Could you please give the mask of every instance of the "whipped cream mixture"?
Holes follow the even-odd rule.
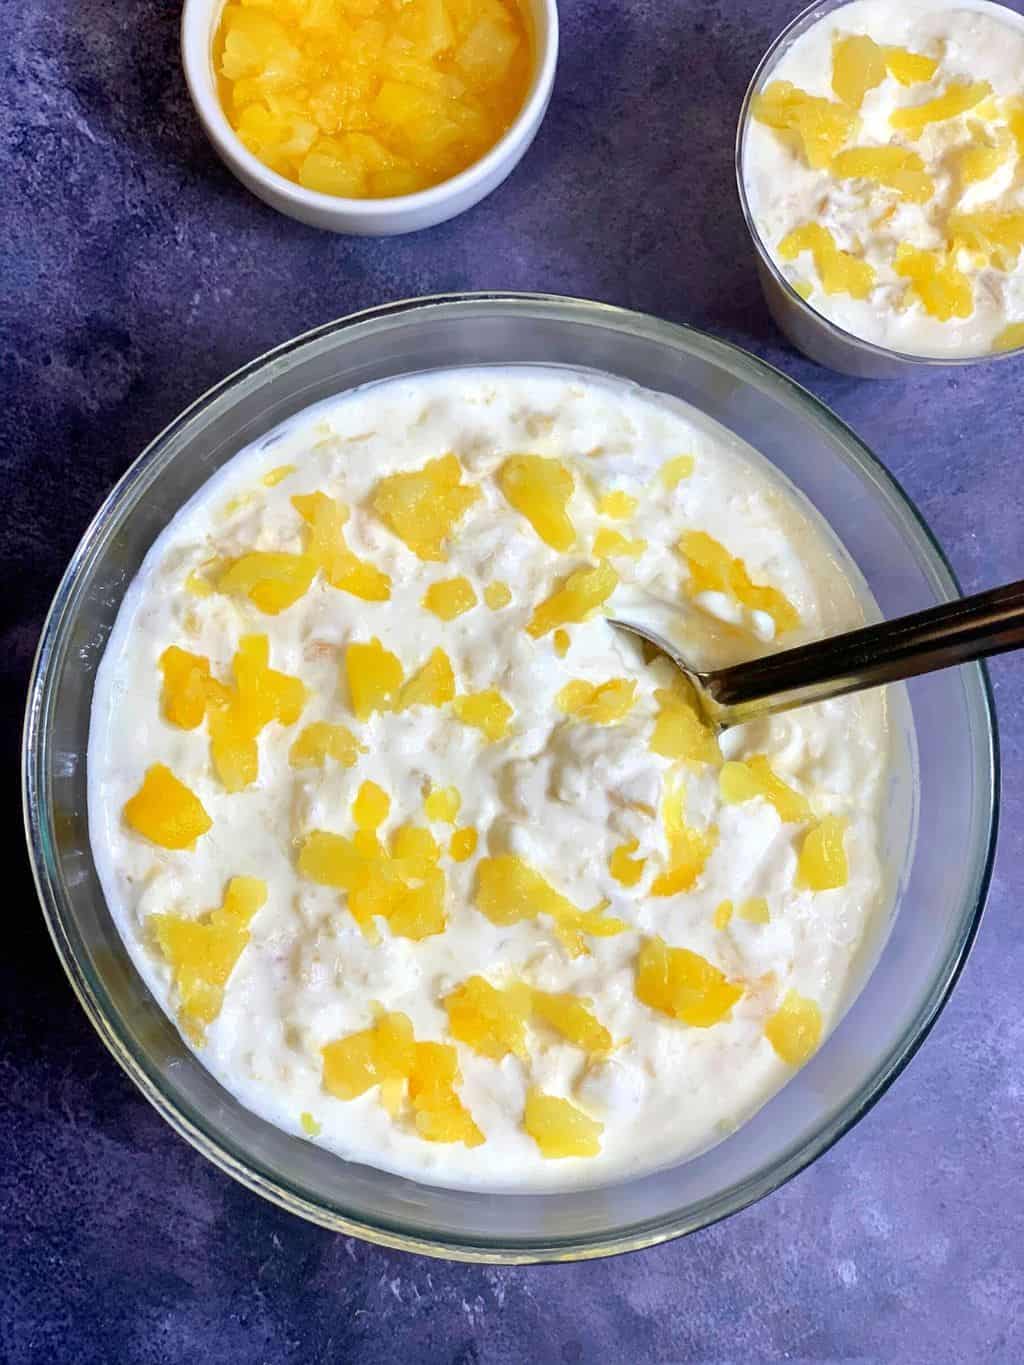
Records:
[[[181,510],[154,545],[124,601],[97,679],[88,759],[91,839],[108,902],[134,962],[164,1009],[180,1019],[185,987],[153,925],[201,919],[222,904],[230,878],[258,878],[266,888],[206,1030],[184,1029],[212,1075],[254,1112],[345,1157],[441,1185],[532,1191],[606,1182],[682,1159],[725,1137],[783,1085],[848,1003],[856,955],[890,909],[892,890],[881,866],[879,817],[891,754],[883,692],[837,699],[725,733],[718,758],[697,729],[701,760],[652,752],[657,720],[672,698],[666,662],[652,664],[598,612],[537,637],[526,632],[536,609],[576,569],[611,563],[620,581],[603,609],[642,611],[708,667],[855,627],[873,610],[843,552],[809,506],[749,447],[690,407],[607,378],[560,369],[450,370],[371,386],[311,409],[237,455]],[[315,830],[353,836],[353,803],[369,781],[391,798],[377,835],[385,844],[403,824],[429,828],[442,851],[446,928],[421,939],[402,936],[381,918],[367,937],[338,889],[302,874],[299,855]],[[213,764],[207,723],[188,730],[168,719],[159,662],[170,645],[208,659],[211,678],[228,682],[242,636],[266,636],[271,668],[302,681],[307,696],[299,721],[266,723],[258,737],[258,777],[230,792]],[[418,1042],[456,1043],[459,1098],[484,1141],[426,1141],[398,1084],[344,1098],[326,1088],[324,1047],[374,1026],[382,1011],[406,1015]],[[392,579],[389,600],[363,600],[317,576],[295,603],[271,615],[217,576],[252,550],[301,554],[310,533],[291,498],[321,492],[351,509],[343,530],[350,552]],[[349,647],[377,638],[411,677],[436,648],[450,658],[458,697],[497,689],[512,714],[502,738],[457,716],[455,702],[355,715],[344,668]],[[454,1037],[443,1001],[470,978],[581,999],[612,1042],[603,1048],[533,1016],[517,1054],[490,1056]],[[453,453],[476,498],[451,528],[442,562],[420,559],[372,507],[381,479]],[[479,906],[484,863],[512,855],[578,908],[619,923],[607,937],[584,929],[577,956],[551,915],[489,917]],[[576,547],[554,550],[501,490],[504,463],[525,452],[558,460],[573,479],[566,509]],[[157,763],[201,801],[211,825],[189,848],[164,848],[129,825],[124,809]],[[639,955],[656,942],[700,956],[687,1023],[638,998]],[[528,1093],[566,1100],[586,1125],[594,1155],[553,1158],[523,1125]],[[808,838],[836,815],[849,874],[835,889],[810,890],[798,867]],[[567,683],[635,682],[633,705],[615,723],[599,724],[559,704]],[[801,809],[784,813],[762,794],[726,799],[723,763],[763,756]],[[725,586],[700,586],[679,541],[693,531],[712,538],[746,567]],[[317,721],[346,727],[360,747],[314,766],[293,766],[296,738]],[[421,605],[431,583],[467,578],[476,604],[447,621]],[[642,544],[639,553],[592,553],[602,528]],[[455,828],[476,832],[476,848],[460,862],[447,851]],[[455,818],[431,804],[429,793],[454,787],[462,800]],[[805,1005],[793,1030],[773,1028],[787,1002]],[[773,602],[797,613],[779,638]],[[672,810],[689,831],[672,841]],[[679,857],[695,857],[689,886]]]
[[[808,95],[831,101],[833,114],[844,102],[835,88],[835,44],[854,36],[871,38],[884,59],[896,50],[883,78],[850,107],[856,119],[831,164],[810,165],[799,136],[758,120],[756,108],[745,133],[744,183],[757,232],[785,277],[817,311],[852,334],[898,352],[933,357],[968,357],[1024,345],[1024,72],[1024,18],[1004,6],[980,0],[854,0],[825,16],[793,42],[767,76],[764,89],[785,81]],[[841,286],[830,292],[821,260],[810,250],[780,249],[788,237],[808,224],[819,224],[831,234],[836,249],[871,268],[874,280],[866,291]],[[891,159],[885,166],[892,182],[876,179],[870,163],[850,154],[879,147],[912,154],[902,167],[927,178],[909,190]],[[936,116],[965,103],[962,112],[916,124],[903,120],[903,111],[928,106],[951,95],[954,102],[930,110]]]

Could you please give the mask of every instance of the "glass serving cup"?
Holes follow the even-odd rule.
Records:
[[[85,759],[95,672],[123,596],[150,545],[185,501],[235,452],[313,402],[371,381],[465,364],[547,364],[607,372],[692,403],[764,452],[836,530],[885,615],[905,614],[956,594],[955,578],[926,526],[899,487],[853,433],[810,395],[758,359],[694,331],[598,304],[543,296],[481,295],[428,299],[384,307],[327,325],[269,352],[212,389],[157,437],[109,495],[71,561],[44,627],[30,690],[24,742],[24,814],[39,893],[55,945],[84,1009],[114,1056],[168,1122],[223,1170],[288,1210],[328,1227],[394,1247],[456,1259],[521,1262],[589,1257],[642,1247],[700,1228],[769,1193],[812,1161],[863,1115],[905,1065],[934,1022],[963,965],[980,919],[993,854],[997,800],[996,744],[986,675],[978,664],[914,680],[908,690],[919,743],[919,786],[905,780],[892,791],[892,820],[905,834],[914,813],[928,836],[907,861],[902,833],[889,852],[899,861],[899,912],[877,935],[889,941],[862,991],[816,1057],[739,1131],[693,1160],[604,1187],[533,1196],[439,1189],[347,1162],[252,1115],[208,1074],[138,977],[105,904],[89,847]]]
[[[811,27],[853,0],[816,0],[792,20],[769,47],[751,79],[740,111],[735,150],[735,166],[738,192],[745,223],[755,249],[758,274],[767,306],[777,325],[793,346],[813,361],[838,372],[862,378],[883,379],[905,378],[927,369],[1001,363],[1021,354],[1024,346],[1003,352],[961,357],[929,357],[892,350],[856,336],[825,317],[795,291],[772,256],[758,231],[748,198],[744,160],[753,99],[773,78],[774,70],[789,48]],[[971,8],[991,10],[998,19],[1021,24],[1021,15],[992,0],[972,0]]]

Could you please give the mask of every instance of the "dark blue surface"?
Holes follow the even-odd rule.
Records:
[[[762,304],[732,185],[732,128],[746,82],[763,48],[797,5],[767,0],[563,0],[563,53],[551,112],[527,161],[489,201],[454,223],[411,238],[376,242],[333,238],[282,219],[250,198],[212,157],[189,107],[177,60],[178,5],[154,0],[6,0],[0,6],[0,253],[0,398],[3,775],[12,806],[10,876],[0,980],[6,1038],[0,1056],[0,1179],[5,1243],[0,1263],[0,1361],[7,1362],[335,1362],[482,1365],[529,1362],[1018,1361],[1024,1358],[1024,922],[1024,668],[1018,658],[992,667],[1005,761],[1003,830],[987,920],[956,995],[917,1059],[877,1108],[834,1151],[766,1202],[689,1240],[625,1258],[577,1266],[504,1269],[455,1266],[381,1251],[293,1221],[221,1175],[164,1127],[107,1055],[76,1004],[43,931],[13,815],[18,724],[35,637],[60,572],[101,498],[146,441],[204,388],[279,340],[351,310],[417,293],[484,288],[539,289],[604,299],[694,324],[757,351],[831,403],[887,462],[929,519],[968,590],[1024,575],[1024,363],[880,386],[830,376],[785,349]]]

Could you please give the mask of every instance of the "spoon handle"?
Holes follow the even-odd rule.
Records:
[[[916,676],[933,670],[1024,647],[1024,580],[909,615],[702,675],[701,679],[717,706],[723,708],[722,723],[731,725],[824,699]]]

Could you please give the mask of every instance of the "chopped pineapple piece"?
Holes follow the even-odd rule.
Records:
[[[613,556],[639,557],[647,550],[647,541],[642,539],[631,539],[623,535],[619,531],[609,528],[600,528],[596,533],[593,544],[593,555],[597,558],[607,558]]]
[[[716,908],[713,917],[713,924],[716,929],[720,931],[725,929],[731,921],[733,914],[733,904],[731,900],[723,900]]]
[[[441,855],[441,850],[431,831],[425,828],[404,824],[395,831],[391,841],[391,852],[392,858],[403,864],[404,870],[425,876],[425,869],[437,863]]]
[[[480,498],[478,488],[461,483],[462,471],[457,456],[450,454],[428,462],[421,470],[394,474],[380,480],[373,493],[372,506],[383,521],[421,560],[439,562],[446,560],[445,543],[468,508]]]
[[[965,186],[988,179],[1003,165],[1017,154],[1016,140],[1010,127],[987,130],[982,123],[974,128],[972,142],[960,151],[956,162],[961,182]]]
[[[770,922],[770,915],[767,900],[763,897],[754,897],[742,901],[737,909],[738,916],[746,922],[757,924],[764,924]]]
[[[691,477],[695,466],[695,458],[689,454],[683,454],[669,460],[660,467],[659,478],[665,489],[670,491],[676,488],[680,482]]]
[[[905,85],[929,82],[934,76],[939,64],[937,59],[894,46],[887,46],[882,49],[887,70],[900,84]]]
[[[463,724],[480,729],[488,743],[496,743],[507,736],[514,710],[497,689],[491,688],[479,692],[455,697],[453,704],[454,713]]]
[[[441,648],[436,648],[425,662],[410,678],[401,689],[395,709],[401,711],[417,705],[440,707],[455,698],[455,682],[453,669],[448,655]]]
[[[708,1028],[728,1018],[734,1005],[743,997],[743,987],[728,980],[724,973],[700,955],[687,949],[670,947],[658,936],[646,940],[637,956],[635,968],[635,990],[638,999],[652,1009],[693,1027]]]
[[[992,94],[992,89],[988,81],[974,82],[954,82],[949,84],[943,94],[922,104],[900,108],[891,113],[889,121],[891,126],[913,138],[919,137],[930,123],[949,120],[968,111]]]
[[[993,343],[993,352],[1004,352],[1024,347],[1024,322],[1017,322],[1009,325],[1000,332]]]
[[[468,860],[476,850],[478,843],[478,835],[475,829],[467,826],[454,831],[451,837],[449,845],[449,856],[456,862],[463,862]]]
[[[175,850],[193,850],[197,840],[211,828],[213,823],[198,797],[163,764],[154,764],[148,768],[139,790],[125,805],[123,813],[126,823],[139,834],[162,847]]]
[[[700,832],[685,823],[685,787],[679,783],[674,786],[667,785],[662,805],[662,818],[669,850],[668,865],[665,871],[656,878],[651,887],[651,894],[656,897],[668,897],[691,889],[703,871],[707,861],[717,844],[718,832],[714,826]]]
[[[305,1111],[300,1114],[300,1124],[305,1134],[311,1138],[319,1136],[322,1130],[322,1126],[311,1113]]]
[[[353,710],[358,719],[365,720],[375,711],[388,711],[396,708],[405,672],[398,657],[384,648],[379,639],[375,638],[368,643],[353,643],[348,645],[345,656],[345,669]]]
[[[507,583],[497,581],[487,585],[484,591],[484,599],[488,608],[495,611],[508,606],[512,599],[512,593]]]
[[[792,231],[779,244],[778,249],[781,260],[794,261],[804,250],[811,253],[823,290],[829,294],[845,293],[856,299],[866,298],[875,285],[875,273],[871,265],[838,248],[830,231],[818,223],[808,223]]]
[[[1015,141],[1018,155],[1024,158],[1024,98],[1019,96],[1003,100],[1003,112]],[[976,112],[980,113],[980,107],[976,107]]]
[[[387,819],[391,805],[391,797],[379,785],[371,780],[366,780],[361,785],[352,806],[352,817],[358,829],[374,831]]]
[[[160,655],[159,666],[163,674],[163,708],[165,716],[173,724],[188,731],[202,724],[206,714],[210,667],[208,658],[190,653],[175,646],[170,646]]]
[[[290,749],[289,758],[290,765],[295,768],[323,767],[328,757],[349,768],[356,764],[359,754],[368,751],[346,727],[321,721],[306,726],[300,733]]]
[[[607,725],[616,723],[629,714],[635,704],[636,680],[614,677],[603,684],[592,684],[580,679],[572,680],[560,690],[556,698],[556,704],[563,713],[595,725]]]
[[[792,287],[795,293],[805,300],[809,300],[813,292],[813,287],[809,282],[797,280],[792,282]]]
[[[461,1080],[455,1046],[431,1042],[416,1044],[413,1068],[408,1077],[408,1098],[414,1111],[417,1132],[426,1140],[444,1143],[462,1142],[468,1147],[480,1146],[486,1139],[459,1098],[456,1089]]]
[[[815,1002],[801,996],[794,990],[789,990],[781,1005],[767,1020],[765,1026],[765,1036],[781,1059],[788,1064],[795,1067],[805,1064],[818,1048],[822,1032],[822,1019],[820,1009]]]
[[[603,1124],[591,1118],[568,1100],[545,1094],[534,1087],[527,1092],[523,1121],[524,1129],[536,1142],[543,1156],[548,1159],[595,1156],[599,1154]]]
[[[318,567],[317,561],[310,555],[302,555],[273,551],[251,551],[228,564],[219,579],[217,586],[220,592],[247,597],[257,608],[267,614],[276,615],[295,603],[309,590]]]
[[[296,470],[296,466],[288,464],[276,467],[265,474],[261,481],[264,486],[270,488],[275,487]]]
[[[198,920],[165,913],[151,915],[147,922],[152,928],[161,952],[170,967],[179,1002],[179,1020],[190,1039],[199,1045],[204,1041],[206,1029],[220,1013],[227,982],[250,938],[249,924],[268,897],[265,881],[250,877],[234,877],[228,882],[221,907]]]
[[[646,859],[633,857],[639,848],[639,840],[634,837],[614,849],[608,860],[610,874],[623,886],[630,887],[637,885],[643,876]]]
[[[716,764],[721,761],[721,754],[714,730],[703,719],[699,713],[692,689],[682,675],[673,678],[670,688],[658,688],[653,695],[658,705],[658,713],[648,746],[651,752],[670,759],[683,759],[695,762]]]
[[[867,179],[896,191],[902,199],[915,203],[926,203],[935,193],[935,181],[925,172],[924,163],[918,154],[906,148],[895,145],[886,146],[850,148],[837,154],[830,166],[831,173],[838,179]]]
[[[507,501],[528,520],[539,537],[553,549],[564,552],[576,546],[576,532],[566,510],[574,491],[574,478],[568,467],[558,460],[534,455],[517,455],[506,460],[498,474],[499,486]]]
[[[828,815],[809,831],[803,841],[798,859],[797,876],[797,885],[812,891],[822,891],[840,888],[847,883],[849,873],[848,862],[844,844],[846,822],[839,817]]]
[[[677,544],[686,562],[691,576],[686,590],[691,597],[706,591],[724,592],[751,611],[759,611],[771,617],[779,635],[799,625],[799,614],[782,592],[774,588],[754,584],[742,559],[732,557],[722,545],[706,532],[687,532]]]
[[[751,111],[755,119],[779,131],[793,134],[809,165],[816,169],[824,169],[858,127],[857,113],[847,105],[811,95],[786,81],[774,81],[754,98]]]
[[[388,601],[391,594],[391,578],[371,564],[358,558],[349,548],[345,540],[343,528],[350,514],[346,506],[320,492],[293,496],[290,501],[311,529],[306,554],[317,561],[330,586],[366,601]]]
[[[811,808],[807,799],[780,779],[771,768],[768,758],[763,755],[756,755],[745,761],[730,761],[724,764],[719,775],[720,794],[723,801],[731,804],[742,803],[761,796],[773,806],[784,823],[796,823],[811,819]]]
[[[582,1049],[592,1058],[601,1058],[613,1049],[613,1041],[610,1033],[599,1021],[590,1007],[590,999],[576,996],[568,992],[552,993],[534,989],[530,992],[533,1014],[560,1034],[568,1042]]]
[[[526,1045],[526,1024],[530,1014],[531,998],[529,989],[515,986],[505,990],[497,989],[481,976],[475,975],[463,982],[440,1001],[448,1016],[449,1028],[453,1037],[483,1056],[498,1062],[509,1054],[528,1061]]]
[[[846,35],[833,40],[832,53],[833,68],[832,75],[832,88],[839,97],[853,109],[860,109],[867,92],[881,84],[887,73],[883,51],[868,35]]]
[[[568,632],[560,628],[554,631],[553,637],[553,645],[556,656],[563,659],[567,654],[569,650],[571,641]]]
[[[637,498],[621,490],[614,490],[602,495],[598,502],[598,510],[601,515],[614,519],[628,519],[634,514],[639,503]]]
[[[611,596],[619,582],[618,574],[605,560],[597,566],[576,570],[544,601],[537,606],[526,629],[531,638],[537,639],[560,626],[585,620]]]
[[[445,788],[432,788],[425,799],[424,806],[425,812],[428,818],[433,821],[454,824],[461,806],[461,795],[455,786]]]
[[[910,280],[912,290],[928,314],[946,322],[954,317],[963,318],[970,317],[974,309],[973,291],[970,279],[956,266],[951,256],[945,253],[920,250],[902,242],[897,250],[894,267],[897,274]]]
[[[478,909],[495,924],[509,925],[545,914],[554,920],[556,934],[571,957],[581,956],[588,951],[583,940],[584,933],[604,937],[620,934],[628,927],[624,922],[604,915],[606,901],[587,911],[582,910],[557,891],[544,877],[516,855],[503,854],[482,859],[477,870],[478,877],[475,900]]]
[[[213,765],[221,782],[229,792],[237,792],[254,782],[258,775],[257,737],[266,726],[275,721],[285,725],[294,724],[299,718],[307,700],[307,690],[301,680],[269,667],[269,641],[266,635],[246,635],[241,638],[233,661],[234,687],[206,679],[206,712]]]
[[[422,600],[422,605],[443,621],[450,621],[463,614],[477,604],[478,600],[474,588],[467,578],[461,576],[449,580],[439,581],[430,585]]]
[[[1024,242],[1024,210],[983,209],[968,213],[952,213],[948,221],[947,230],[952,250],[963,248],[991,256],[1001,269],[1012,270],[1015,265]]]

